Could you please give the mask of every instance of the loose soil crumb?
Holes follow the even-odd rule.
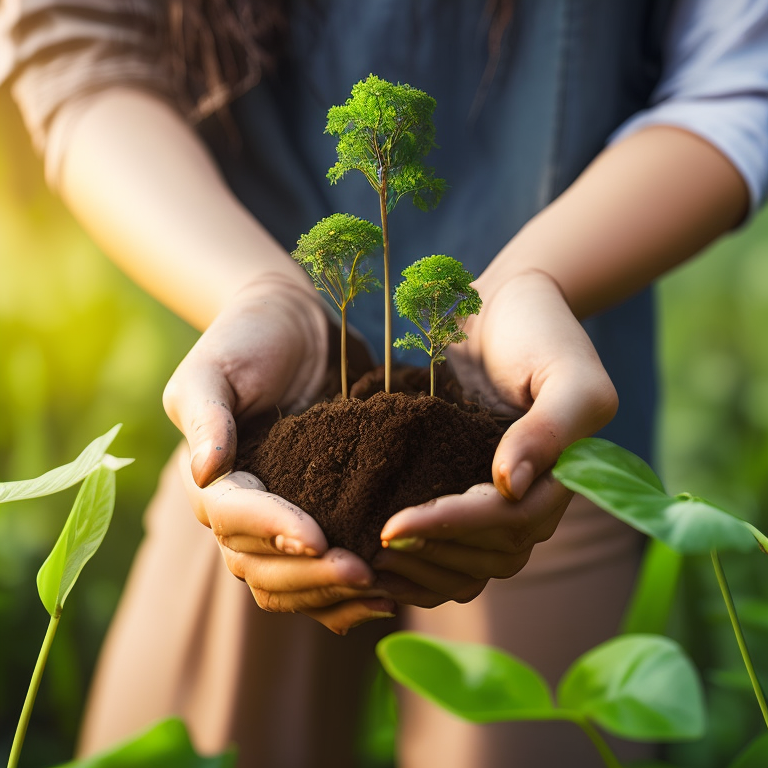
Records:
[[[470,404],[460,405],[425,395],[376,393],[365,400],[355,398],[317,404],[300,415],[280,418],[268,432],[264,429],[243,444],[235,468],[251,472],[263,481],[268,490],[298,505],[319,522],[331,547],[342,546],[370,561],[381,547],[379,533],[389,517],[405,507],[421,504],[442,495],[462,493],[475,484],[492,481],[491,471],[493,456],[504,430],[490,415]]]

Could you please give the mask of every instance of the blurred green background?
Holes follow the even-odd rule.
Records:
[[[0,92],[0,480],[29,478],[72,459],[89,441],[119,421],[125,424],[112,449],[116,455],[136,457],[137,461],[118,475],[118,500],[112,527],[99,554],[89,565],[65,611],[41,689],[22,763],[29,766],[52,765],[71,757],[76,730],[93,664],[141,533],[141,517],[162,466],[180,436],[162,413],[161,394],[165,382],[197,335],[133,285],[101,255],[43,183],[40,168],[7,95]],[[691,490],[768,529],[768,212],[761,213],[750,226],[726,238],[700,258],[663,280],[659,292],[663,406],[660,418],[659,468],[671,492]],[[35,575],[54,541],[74,498],[74,492],[0,508],[0,756],[7,753],[48,617],[36,596]],[[684,569],[672,630],[698,662],[707,682],[712,719],[708,736],[700,742],[674,747],[669,754],[679,765],[719,768],[762,726],[708,561],[691,559]],[[768,558],[723,558],[763,682],[768,680]]]

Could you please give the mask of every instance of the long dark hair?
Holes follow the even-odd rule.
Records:
[[[174,80],[174,88],[183,106],[194,121],[224,109],[229,102],[258,83],[262,76],[273,68],[283,52],[286,41],[291,0],[168,0],[164,47],[169,58],[169,68]],[[513,18],[514,0],[487,0],[484,15],[489,19],[488,34],[488,62],[484,76],[478,88],[478,98],[482,100],[498,64],[504,36]]]

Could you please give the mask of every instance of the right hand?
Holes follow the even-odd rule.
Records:
[[[258,479],[245,472],[233,473],[214,483],[233,468],[237,444],[236,421],[276,406],[284,410],[301,409],[311,402],[325,377],[328,353],[328,320],[319,298],[308,289],[290,283],[283,277],[251,284],[238,293],[200,338],[170,378],[162,399],[168,416],[187,438],[190,458],[182,460],[182,474],[196,517],[214,532],[229,570],[248,584],[258,604],[266,610],[305,613],[340,635],[368,620],[395,614],[395,604],[383,591],[370,589],[376,578],[368,565],[349,551],[329,548],[321,529],[310,516],[283,499],[266,492]]]

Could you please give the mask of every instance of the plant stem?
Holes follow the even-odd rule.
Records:
[[[17,727],[8,763],[8,768],[16,768],[18,762],[37,693],[39,688],[42,675],[61,615],[51,617],[43,643],[39,653],[22,711]]]
[[[385,349],[384,360],[385,374],[384,378],[385,392],[389,394],[390,390],[392,357],[391,353],[392,347],[392,328],[390,278],[390,256],[388,230],[387,195],[387,183],[386,174],[383,172],[379,191],[380,203],[380,212],[382,228],[384,271],[385,317]]]
[[[759,680],[756,674],[745,640],[732,597],[719,556],[716,550],[711,550],[711,556],[716,576],[725,602],[736,640],[738,645],[761,711],[767,726],[768,726],[768,706]]]
[[[430,395],[435,397],[435,376],[434,361],[434,357],[430,356]]]
[[[622,768],[621,764],[599,732],[586,717],[578,715],[572,718],[573,722],[580,726],[593,743],[604,762],[607,768]]]
[[[346,318],[347,307],[345,303],[341,310],[341,348],[340,352],[341,364],[341,380],[342,398],[347,400],[348,396],[347,367],[348,369],[347,356],[347,316]]]

